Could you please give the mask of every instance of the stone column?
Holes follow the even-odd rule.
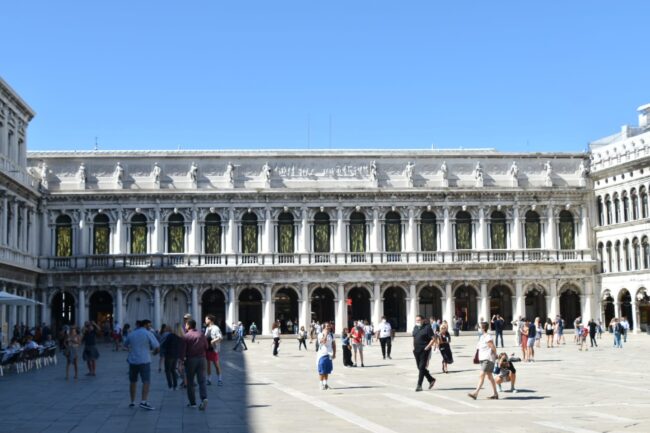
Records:
[[[2,200],[2,205],[0,217],[0,245],[6,245],[7,238],[6,238],[8,219],[8,198],[5,191],[1,193],[4,194]]]
[[[198,293],[198,289],[195,285],[191,289],[191,296],[192,316],[197,322],[197,328],[199,325],[199,323],[202,323],[201,312],[199,308]]]
[[[8,334],[12,336],[13,328],[18,322],[18,312],[17,307],[18,306],[14,305],[9,306],[9,307]],[[18,294],[16,289],[14,289],[10,291],[8,290],[9,293]],[[9,339],[12,337],[8,337]]]
[[[336,314],[335,323],[335,328],[336,332],[340,334],[343,328],[347,327],[347,307],[343,283],[338,283],[337,288]]]
[[[590,244],[589,239],[590,234],[589,227],[590,229],[589,211],[587,206],[583,205],[580,209],[581,222],[580,227],[580,237],[578,245],[580,249],[588,249]]]
[[[159,329],[162,324],[161,321],[161,293],[159,287],[154,287],[154,325],[156,329]],[[129,318],[129,320],[134,320],[137,318]]]
[[[30,327],[32,327],[36,326],[36,312],[37,304],[33,304],[29,306],[29,314],[28,323]],[[36,290],[32,289],[29,298],[33,300],[33,301],[37,301],[35,291]]]
[[[381,245],[381,230],[379,218],[379,208],[372,208],[372,224],[370,234],[369,251],[374,253],[375,252],[379,252],[384,250],[383,245]]]
[[[154,214],[154,226],[150,236],[151,238],[151,252],[154,254],[158,254],[162,252],[161,248],[162,244],[162,239],[161,216],[159,207],[156,207]]]
[[[274,252],[274,243],[273,228],[271,212],[271,208],[266,208],[265,211],[264,229],[264,233],[262,245],[262,253],[269,254]]]
[[[308,253],[310,249],[309,247],[310,243],[309,234],[308,211],[308,207],[302,207],[301,210],[300,235],[299,238],[300,240],[298,248],[298,253]]]
[[[51,327],[51,314],[50,306],[48,302],[48,297],[47,288],[42,291],[41,297],[42,295],[41,301],[43,305],[41,306],[42,310],[42,320],[46,325]]]
[[[53,255],[53,250],[54,246],[51,240],[53,239],[52,234],[49,223],[49,216],[46,205],[47,201],[43,200],[40,207],[41,215],[41,254],[47,257]]]
[[[35,256],[39,256],[38,241],[38,235],[39,227],[37,223],[38,220],[35,208],[31,208],[29,215],[30,223],[31,221],[29,236],[29,242],[28,251],[31,255]]]
[[[521,235],[521,225],[519,213],[519,206],[513,206],[512,213],[513,217],[512,228],[512,239],[511,248],[516,250],[522,248]]]
[[[262,329],[264,335],[271,335],[271,327],[274,321],[272,309],[272,302],[273,304],[271,289],[272,288],[271,284],[265,284],[264,287],[263,315],[263,331]]]
[[[12,202],[12,213],[13,217],[11,223],[10,241],[9,244],[11,247],[17,249],[18,237],[18,222],[19,216],[18,201],[15,197]]]
[[[445,281],[445,295],[443,299],[444,301],[444,305],[443,320],[446,320],[451,328],[453,328],[453,322],[452,324],[453,316],[453,311],[452,300],[453,302],[452,293],[452,285],[451,281]]]
[[[339,253],[345,252],[346,248],[346,239],[345,226],[343,216],[343,207],[337,207],[337,212],[336,231],[334,247],[334,252]]]
[[[525,299],[523,291],[523,281],[519,279],[515,279],[515,285],[516,307],[514,313],[514,318],[517,319],[525,315]]]
[[[545,295],[545,303],[546,307],[547,317],[555,317],[550,314],[550,313],[552,310],[552,298],[549,294]]]
[[[307,331],[311,322],[311,318],[309,313],[310,307],[310,301],[308,291],[308,282],[302,282],[300,289],[299,315],[299,327],[304,326]]]
[[[560,309],[557,282],[555,279],[549,279],[549,290],[551,298],[551,302],[550,317],[554,318],[560,314]]]
[[[487,281],[480,281],[480,309],[478,310],[485,321],[490,322],[489,312],[489,308],[487,286]]]
[[[225,243],[225,250],[227,254],[233,254],[238,251],[237,234],[237,228],[235,222],[234,208],[229,208],[227,211],[227,220]]]
[[[408,223],[406,236],[405,249],[406,252],[413,252],[417,250],[417,226],[415,220],[415,212],[413,207],[409,206],[408,211]]]
[[[407,330],[414,328],[415,324],[415,317],[417,314],[417,303],[416,286],[416,282],[412,281],[409,285],[409,297],[407,301],[408,306],[407,315]]]
[[[29,326],[27,310],[28,306],[22,306],[21,310],[20,311],[20,322],[25,324]],[[27,291],[25,289],[23,292],[18,294],[24,297],[28,297]]]
[[[228,304],[226,318],[226,322],[228,327],[232,326],[232,324],[238,321],[238,306],[236,298],[236,292],[234,287],[228,287],[228,297],[227,302]]]
[[[376,281],[373,284],[373,298],[372,318],[373,324],[377,325],[380,321],[381,316],[383,316],[383,305],[381,297],[381,291],[380,282]]]
[[[614,315],[615,317],[620,319],[621,315],[621,311],[620,304],[618,300],[619,299],[615,299],[613,303],[614,307]],[[607,325],[609,325],[608,323]]]
[[[486,235],[487,232],[484,211],[483,207],[479,207],[478,212],[478,220],[477,243],[477,250],[484,250],[487,248]]]
[[[78,290],[78,304],[77,325],[82,327],[87,319],[86,316],[86,310],[85,289],[81,287]]]
[[[546,249],[553,250],[557,249],[556,234],[556,219],[554,213],[554,206],[550,203],[547,209],[547,228],[546,245]]]
[[[90,245],[90,241],[89,232],[87,224],[87,214],[85,209],[80,209],[78,215],[79,215],[78,230],[79,234],[78,239],[78,246],[76,250],[80,255],[87,255],[91,252]],[[73,255],[76,249],[73,246]]]
[[[584,323],[586,323],[593,318],[595,318],[593,315],[592,304],[593,306],[593,286],[591,278],[585,278],[583,286],[584,300],[581,306],[581,313]]]
[[[639,327],[638,318],[639,320],[638,309],[636,299],[633,295],[631,298],[631,304],[632,322],[631,327],[634,334],[638,334],[639,332]]]
[[[191,228],[189,242],[189,253],[195,255],[201,253],[201,244],[200,227],[198,219],[198,214],[196,208],[191,209]]]
[[[450,251],[452,247],[451,226],[449,211],[449,207],[445,207],[443,215],[444,215],[442,232],[441,245],[441,251]]]
[[[22,207],[22,215],[23,223],[21,228],[22,233],[20,233],[21,239],[19,243],[19,246],[22,251],[28,251],[28,234],[27,236],[29,226],[28,209],[27,205],[25,203]]]
[[[117,287],[115,292],[116,294],[116,302],[114,306],[114,312],[115,320],[120,326],[124,326],[124,318],[123,309],[124,303],[123,296],[123,292],[121,287]]]
[[[119,207],[116,212],[115,230],[113,234],[113,254],[122,254],[126,251],[123,245],[123,210]],[[120,322],[120,327],[122,324]]]

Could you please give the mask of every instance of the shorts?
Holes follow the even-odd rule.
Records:
[[[480,363],[480,367],[482,372],[485,373],[492,373],[494,369],[495,363],[495,362],[488,360],[481,360]]]
[[[333,370],[333,364],[331,359],[330,356],[323,356],[319,358],[318,363],[318,371],[319,375],[330,375]]]
[[[551,336],[553,335],[553,331],[552,329],[550,330],[546,330],[546,334],[547,336]]]
[[[510,370],[506,369],[501,369],[499,375],[499,376],[503,382],[509,382],[510,380]]]
[[[361,343],[352,343],[352,347],[354,351],[358,351],[363,352],[363,344]]]
[[[536,340],[533,336],[533,338],[528,338],[527,343],[527,347],[531,348],[535,346],[534,345]]]
[[[219,353],[214,351],[207,351],[206,354],[206,358],[208,361],[215,362],[215,363],[219,362]]]
[[[138,374],[140,376],[142,383],[150,383],[150,363],[146,363],[144,364],[129,364],[129,379],[130,383],[137,383]]]

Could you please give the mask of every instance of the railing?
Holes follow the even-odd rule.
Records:
[[[0,246],[0,262],[2,262],[17,266],[25,267],[30,268],[37,268],[37,259],[33,256],[6,246]]]
[[[579,262],[592,260],[590,250],[457,250],[453,251],[410,252],[361,252],[321,253],[269,253],[247,254],[166,254],[124,255],[99,255],[64,257],[42,257],[38,259],[38,266],[45,269],[82,269],[86,268],[99,269],[123,268],[208,267],[245,266],[301,266],[320,265],[318,266],[381,264],[421,264],[425,265],[438,264],[451,265],[455,263],[484,263]],[[11,258],[7,259],[6,249],[0,248],[0,258],[10,262]],[[28,256],[19,260],[29,260]],[[35,258],[31,258],[35,266]]]
[[[28,186],[34,188],[38,187],[38,180],[33,177],[26,169],[17,165],[12,161],[1,155],[0,156],[0,170],[8,176],[11,177],[20,183]]]

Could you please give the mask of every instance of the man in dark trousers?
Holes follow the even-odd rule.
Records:
[[[416,363],[419,373],[417,386],[415,390],[417,392],[422,391],[422,386],[424,378],[426,377],[429,383],[429,389],[433,388],[436,380],[430,374],[427,368],[428,360],[431,348],[435,342],[435,335],[432,329],[429,325],[423,323],[423,317],[417,314],[416,319],[415,326],[412,333],[413,337],[414,350],[413,351]]]
[[[196,397],[194,387],[194,380],[197,375],[201,402],[199,406],[199,410],[205,410],[208,402],[207,397],[206,374],[207,365],[206,362],[206,354],[208,347],[208,343],[203,333],[196,331],[196,321],[192,319],[187,321],[187,331],[183,337],[183,343],[181,347],[181,360],[184,364],[187,381],[187,391],[189,402],[188,407],[196,407]]]
[[[498,347],[499,337],[501,341],[501,347],[504,347],[503,336],[504,322],[503,318],[499,315],[494,315],[492,319],[492,325],[493,329],[495,332],[495,343],[496,347]]]

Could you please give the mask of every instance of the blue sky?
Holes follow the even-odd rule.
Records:
[[[623,123],[636,124],[636,107],[650,101],[647,74],[650,58],[647,54],[650,2],[646,1],[413,1],[170,1],[42,1],[8,2],[1,7],[3,37],[0,75],[38,112],[30,127],[28,145],[31,150],[92,150],[96,135],[101,149],[275,149],[322,148],[408,149],[493,147],[503,151],[582,151],[589,141],[618,131]]]

